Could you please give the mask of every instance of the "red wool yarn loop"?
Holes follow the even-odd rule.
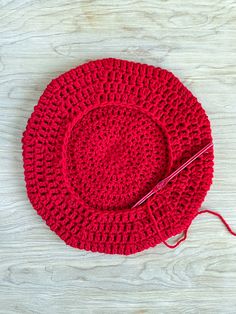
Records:
[[[111,254],[132,254],[154,246],[162,242],[171,247],[166,241],[171,237],[184,232],[185,236],[180,241],[185,239],[187,230],[198,213],[201,205],[212,182],[213,172],[213,147],[211,147],[180,172],[145,202],[138,206],[133,206],[162,180],[174,172],[190,158],[212,141],[210,122],[202,106],[187,88],[170,72],[161,68],[119,59],[110,58],[88,62],[67,72],[52,81],[46,88],[34,109],[22,138],[25,179],[28,196],[34,208],[52,230],[69,245],[80,249]]]

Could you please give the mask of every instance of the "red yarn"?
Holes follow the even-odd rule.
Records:
[[[147,207],[148,211],[150,216],[151,217],[156,230],[160,238],[162,243],[169,248],[173,249],[180,245],[183,241],[185,241],[187,237],[187,233],[190,226],[190,225],[186,228],[187,229],[183,231],[184,236],[180,239],[173,245],[171,245],[164,240],[163,241],[162,236],[160,230],[159,230],[157,222],[154,217],[152,213],[152,208],[151,210],[150,206],[148,202]]]
[[[110,58],[101,60],[91,61],[67,72],[52,81],[46,88],[29,120],[22,140],[26,187],[29,198],[33,206],[51,228],[68,244],[77,248],[114,254],[132,254],[163,242],[170,246],[165,240],[187,230],[198,211],[212,182],[213,170],[213,147],[195,160],[145,203],[135,208],[131,207],[159,182],[177,169],[187,160],[212,141],[210,125],[207,115],[201,105],[188,89],[170,71],[143,64]]]
[[[236,231],[235,233],[232,229],[223,217],[223,216],[218,213],[214,211],[208,210],[202,210],[198,212],[197,215],[204,214],[204,213],[208,213],[213,215],[219,218],[225,226],[230,233],[234,236],[236,236]]]
[[[225,226],[230,233],[234,236],[236,236],[236,231],[235,233],[232,229],[223,217],[223,216],[218,213],[214,211],[208,210],[201,210],[195,215],[197,216],[201,214],[208,213],[213,215],[219,218]],[[176,244],[172,245],[169,244],[165,241],[164,240],[162,241],[165,246],[172,249],[177,247],[182,242],[187,238],[187,234],[189,227],[188,225],[188,227],[184,232],[183,230],[184,236],[182,239],[178,240]],[[155,224],[157,232],[159,232],[157,225],[155,220],[152,222]],[[152,215],[151,210],[149,213],[151,217]],[[148,206],[148,210],[150,210],[149,208]]]

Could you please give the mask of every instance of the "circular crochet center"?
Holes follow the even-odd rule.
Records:
[[[113,254],[132,254],[155,245],[187,229],[191,223],[203,201],[212,182],[213,170],[213,148],[202,155],[182,171],[162,189],[156,193],[140,206],[132,206],[152,189],[157,183],[175,170],[212,140],[209,120],[202,106],[186,87],[169,71],[144,64],[109,58],[101,60],[91,61],[67,72],[52,81],[46,88],[29,120],[23,136],[23,155],[27,193],[33,206],[51,228],[68,244],[77,248]]]
[[[65,154],[66,156],[65,160],[68,180],[70,184],[69,188],[89,205],[94,208],[103,209],[114,209],[131,207],[139,198],[145,194],[165,175],[169,159],[167,141],[164,133],[161,127],[147,115],[138,110],[114,105],[110,105],[102,108],[97,108],[90,111],[80,120],[75,123],[71,131],[67,145]]]

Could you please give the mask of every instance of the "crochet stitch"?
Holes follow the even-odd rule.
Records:
[[[109,58],[86,63],[61,75],[49,84],[40,98],[28,122],[22,140],[26,187],[29,198],[35,210],[46,222],[48,226],[68,244],[76,248],[113,254],[132,254],[164,242],[169,238],[187,230],[198,211],[212,182],[213,172],[213,147],[201,155],[145,202],[137,207],[132,207],[158,183],[174,171],[206,145],[212,142],[210,123],[204,110],[196,98],[171,72],[161,68],[119,59]]]

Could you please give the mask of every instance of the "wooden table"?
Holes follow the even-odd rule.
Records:
[[[171,250],[162,245],[128,257],[107,255],[77,250],[66,246],[44,223],[32,208],[26,196],[23,174],[21,152],[21,137],[27,121],[40,95],[52,78],[88,60],[107,57],[114,57],[148,63],[171,70],[199,98],[211,121],[215,147],[215,173],[214,182],[202,207],[219,211],[236,231],[236,2],[232,0],[218,1],[205,0],[121,1],[17,0],[0,0],[0,199],[0,313],[6,314],[111,313],[220,313],[227,314],[236,312],[236,238],[230,235],[216,217],[207,215],[196,218],[190,229],[188,239],[175,250]]]

